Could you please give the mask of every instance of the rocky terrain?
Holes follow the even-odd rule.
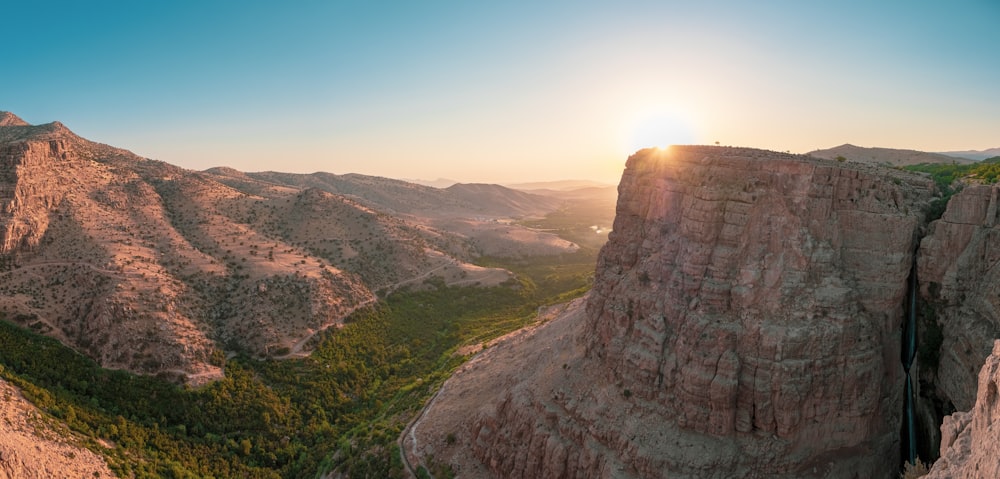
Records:
[[[918,261],[918,274],[921,296],[926,301],[920,323],[922,355],[920,363],[920,403],[926,434],[936,439],[925,446],[925,457],[935,455],[937,448],[937,426],[943,416],[957,410],[964,411],[971,409],[976,399],[977,374],[993,347],[993,338],[1000,338],[1000,262],[1000,229],[997,206],[1000,189],[995,185],[969,185],[952,197],[942,217],[931,223],[928,234],[921,243]]]
[[[861,147],[849,144],[845,144],[832,148],[812,151],[807,155],[825,159],[835,159],[842,157],[850,161],[884,165],[889,166],[903,166],[924,163],[943,163],[947,164],[956,163],[960,164],[971,163],[970,159],[939,153],[932,153],[914,150],[868,147]]]
[[[0,310],[20,324],[55,337],[109,367],[200,382],[217,377],[226,351],[243,351],[262,357],[279,357],[307,352],[316,333],[341,323],[352,311],[402,287],[419,288],[430,279],[454,285],[495,285],[513,278],[507,270],[474,266],[468,262],[481,254],[516,254],[519,243],[533,253],[554,254],[573,251],[577,246],[551,235],[508,223],[510,217],[538,215],[558,208],[562,201],[498,187],[455,185],[455,193],[384,179],[348,175],[345,184],[362,185],[346,192],[331,187],[336,175],[298,175],[293,182],[276,173],[252,176],[228,168],[196,173],[78,137],[59,122],[33,126],[4,111],[0,117]],[[418,216],[415,205],[475,222],[477,227],[443,228]],[[508,221],[504,231],[482,227]]]
[[[0,380],[0,479],[47,479],[57,477],[88,478],[117,478],[100,456],[80,445],[84,439],[72,433],[64,426],[59,425],[24,399],[20,392],[6,381]]]
[[[515,343],[490,350],[447,384],[414,433],[413,458],[449,464],[465,477],[662,477],[667,470],[671,477],[886,477],[896,474],[904,377],[900,361],[900,329],[913,257],[925,224],[925,210],[936,192],[930,179],[896,170],[749,149],[710,147],[673,147],[668,151],[644,150],[631,157],[623,175],[614,230],[599,259],[593,288],[585,308],[554,320]],[[475,389],[494,392],[492,399],[464,400]],[[479,375],[472,388],[459,388],[469,375]]]
[[[943,438],[941,442],[940,459],[936,462],[927,478],[933,479],[986,478],[1000,477],[1000,415],[1000,396],[997,391],[1000,386],[1000,341],[995,341],[991,355],[987,357],[978,377],[978,391],[974,406],[968,412],[958,412],[945,418],[941,429]]]
[[[258,192],[271,188],[314,189],[347,198],[396,218],[451,234],[438,238],[438,243],[450,253],[463,258],[480,255],[496,257],[514,258],[571,253],[577,250],[577,246],[550,233],[522,227],[509,219],[541,216],[556,210],[570,200],[573,192],[548,191],[536,194],[490,184],[457,184],[441,189],[385,178],[355,174],[337,175],[328,173],[298,174],[272,172],[244,173],[225,168],[214,168],[207,171],[223,183],[245,190]],[[590,197],[589,192],[577,193]]]

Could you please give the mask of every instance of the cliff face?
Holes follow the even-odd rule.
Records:
[[[748,149],[709,147],[671,147],[668,151],[644,150],[630,158],[621,181],[615,229],[599,258],[592,293],[579,320],[554,320],[507,357],[537,357],[519,372],[496,367],[477,387],[506,393],[467,413],[475,419],[463,438],[475,459],[472,463],[438,445],[421,447],[437,459],[452,457],[460,473],[484,468],[502,477],[887,477],[897,470],[903,374],[900,362],[900,327],[914,251],[934,187],[928,179],[889,169]],[[434,415],[435,404],[424,421],[430,431],[444,417]],[[544,350],[563,366],[551,365],[532,348]]]
[[[930,356],[939,356],[939,363],[923,365],[922,378],[936,385],[936,394],[941,401],[950,402],[957,410],[969,410],[976,398],[977,372],[992,348],[994,338],[1000,338],[1000,235],[998,211],[999,186],[972,185],[965,188],[951,199],[942,218],[930,224],[930,233],[921,243],[918,274],[922,297],[932,306],[927,310],[934,315],[928,318],[940,331],[943,340]],[[933,343],[925,346],[933,349]]]
[[[717,436],[761,432],[795,443],[820,441],[831,450],[857,446],[871,440],[876,451],[890,448],[897,432],[893,418],[899,398],[897,360],[899,323],[923,208],[932,187],[925,181],[881,171],[848,168],[749,150],[680,149],[674,152],[632,157],[623,178],[614,232],[599,261],[593,296],[588,306],[592,334],[588,353],[609,365],[607,379],[629,383],[632,392],[665,405],[682,428]],[[868,431],[860,442],[858,430]]]
[[[992,354],[987,357],[978,377],[978,391],[973,408],[967,412],[958,412],[945,418],[942,428],[941,458],[936,462],[927,479],[990,478],[1000,477],[1000,392],[1000,341],[994,341]]]
[[[69,188],[48,173],[52,168],[72,165],[75,161],[68,149],[67,140],[48,140],[19,142],[0,146],[0,213],[0,254],[10,253],[17,247],[28,249],[36,248],[48,226],[49,211],[59,204]]]

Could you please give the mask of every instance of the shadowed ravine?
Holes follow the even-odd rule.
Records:
[[[916,253],[914,253],[914,260],[909,279],[906,323],[903,328],[901,361],[906,375],[904,401],[904,410],[902,455],[904,460],[911,464],[915,464],[917,455],[917,445],[914,403],[914,393],[912,385],[911,368],[915,357],[917,337],[916,333],[917,279],[917,272]]]

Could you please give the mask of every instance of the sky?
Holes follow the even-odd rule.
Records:
[[[247,171],[360,173],[394,178],[505,183],[585,178],[616,184],[629,154],[643,147],[694,143],[745,146],[800,153],[844,144],[937,151],[1000,148],[1000,0],[683,1],[332,1],[73,1],[51,0],[43,2],[4,2],[0,7],[4,37],[0,53],[0,107],[36,124],[59,120],[81,136],[191,169],[228,166]]]

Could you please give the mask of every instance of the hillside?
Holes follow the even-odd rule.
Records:
[[[948,164],[955,163],[961,164],[972,162],[964,159],[937,153],[931,153],[914,150],[867,147],[861,147],[849,144],[845,144],[833,148],[811,151],[808,155],[819,158],[830,159],[845,158],[850,161],[895,166],[904,166],[925,163],[944,163]]]
[[[303,187],[274,185],[232,171],[209,174],[189,171],[78,137],[59,122],[34,127],[6,112],[0,134],[0,310],[20,324],[52,336],[100,361],[103,366],[201,381],[220,376],[223,351],[241,351],[264,357],[307,351],[314,333],[341,323],[352,311],[376,301],[376,295],[438,278],[446,284],[494,285],[511,279],[510,272],[468,264],[476,252],[466,237],[396,217],[350,196]]]
[[[430,187],[393,179],[355,174],[339,175],[327,173],[300,174],[269,172],[245,173],[225,168],[214,168],[206,171],[221,182],[244,191],[267,196],[269,191],[312,189],[346,197],[359,204],[417,228],[431,241],[448,253],[464,259],[481,256],[515,258],[573,253],[579,249],[577,245],[552,233],[524,226],[521,221],[541,218],[562,208],[570,202],[570,198],[557,194],[535,194],[490,184],[456,184],[444,189]],[[613,212],[613,201],[596,206],[602,212]]]
[[[983,150],[972,150],[956,151],[940,152],[940,154],[955,157],[977,161],[1000,156],[1000,147],[996,148],[991,148]]]
[[[224,167],[197,173],[81,138],[59,123],[31,126],[6,113],[0,131],[0,365],[0,378],[11,383],[10,398],[21,393],[57,431],[75,431],[77,440],[102,457],[110,469],[101,476],[148,478],[165,477],[400,477],[403,473],[392,444],[405,424],[456,366],[492,339],[532,322],[540,307],[582,295],[590,286],[596,253],[608,234],[589,229],[614,214],[605,198],[594,203],[542,197],[480,184],[451,193],[384,179],[347,175],[351,181],[370,184],[369,196],[328,192],[317,185],[275,183]],[[0,440],[0,471],[44,471],[55,459],[9,449]],[[435,219],[397,212],[370,199],[395,190],[407,201],[382,198],[401,209],[424,198],[431,205],[454,204],[455,217],[439,212]],[[46,448],[82,461],[86,452],[54,447],[47,432],[20,436],[17,428],[3,430],[28,449]]]
[[[56,422],[25,399],[20,391],[5,381],[0,379],[0,430],[0,479],[45,479],[55,477],[92,477],[117,478],[101,457],[81,445],[85,440],[79,434],[75,434]]]
[[[329,173],[299,174],[274,172],[240,173],[230,169],[217,168],[206,171],[223,177],[219,180],[235,186],[242,185],[249,186],[248,181],[252,179],[272,185],[278,185],[295,188],[314,188],[335,194],[349,196],[366,205],[388,212],[435,218],[447,216],[471,217],[476,216],[501,217],[518,217],[542,215],[559,207],[560,202],[545,196],[529,194],[498,185],[478,184],[454,184],[446,188],[436,188],[393,179],[356,174],[337,175]]]

